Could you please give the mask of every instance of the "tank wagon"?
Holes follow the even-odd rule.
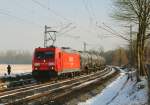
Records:
[[[85,52],[81,52],[77,51],[67,48],[64,47],[60,48],[52,46],[51,47],[43,48],[36,48],[33,55],[32,64],[32,75],[37,79],[47,78],[59,76],[59,75],[68,76],[78,75],[81,73],[89,73],[93,71],[103,69],[101,68],[105,66],[105,62],[104,58],[98,55],[92,54]]]

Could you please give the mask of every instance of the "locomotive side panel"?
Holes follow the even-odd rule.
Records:
[[[58,74],[58,72],[62,72],[62,54],[61,49],[57,48],[56,47],[55,54],[55,70]]]
[[[62,71],[63,73],[67,72],[71,72],[80,71],[80,55],[78,53],[74,53],[62,52]]]

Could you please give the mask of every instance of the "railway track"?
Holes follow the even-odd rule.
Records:
[[[0,93],[0,103],[4,104],[5,105],[18,105],[23,104],[27,105],[27,103],[35,102],[40,99],[40,100],[46,100],[46,99],[50,100],[54,100],[64,95],[65,94],[69,93],[74,90],[78,89],[95,82],[100,80],[101,79],[106,77],[112,73],[115,72],[110,70],[112,69],[105,69],[96,73],[90,74],[85,76],[85,75],[71,79],[63,81],[58,81],[56,84],[54,81],[52,82],[40,84],[37,84],[32,86],[24,87],[22,88],[9,91],[3,92]],[[43,101],[45,102],[47,101]]]
[[[37,82],[36,81],[32,76],[32,74],[30,73],[26,73],[22,74],[19,74],[21,75],[17,74],[13,76],[8,76],[4,77],[6,76],[0,78],[1,83],[0,84],[0,92],[1,92],[9,90],[16,89],[18,86],[18,88],[24,85],[28,85],[29,84]]]
[[[8,75],[0,77],[0,80],[4,82],[15,81],[17,81],[23,79],[27,79],[32,78],[32,73],[30,72],[26,73],[24,73],[18,74]]]

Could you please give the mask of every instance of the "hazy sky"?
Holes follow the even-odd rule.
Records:
[[[113,12],[112,8],[112,0],[0,0],[0,51],[11,49],[20,50],[28,50],[32,52],[35,47],[43,46],[44,29],[44,25],[47,25],[58,31],[57,38],[55,45],[60,47],[63,46],[68,46],[78,50],[83,50],[83,42],[87,42],[87,49],[96,49],[102,46],[106,50],[113,49],[124,45],[125,41],[118,38],[110,37],[105,36],[111,36],[111,34],[103,29],[96,27],[99,25],[104,27],[103,23],[108,25],[117,30],[122,30],[118,26],[110,16],[111,12]]]

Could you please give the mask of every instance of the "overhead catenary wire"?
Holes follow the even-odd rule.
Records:
[[[72,23],[70,23],[61,28],[58,32],[60,32],[66,29],[72,25]]]
[[[33,16],[33,14],[37,14],[37,12],[35,10],[31,9],[28,8],[19,2],[21,0],[14,0],[13,3],[18,5],[20,7],[24,9],[27,13],[31,13]],[[54,28],[55,27],[55,28],[60,26],[57,26],[59,25],[56,26],[50,26]],[[47,16],[51,17],[53,16],[49,15]],[[62,27],[62,23],[61,26],[59,27]],[[47,9],[49,7],[48,5]],[[58,22],[57,20],[56,22]],[[48,0],[48,1],[49,1],[50,0]],[[36,5],[37,5],[37,4],[36,3]],[[38,3],[38,5],[39,5],[39,4]],[[42,8],[43,8],[43,7],[42,6]]]
[[[85,8],[87,12],[89,17],[89,23],[90,21],[89,26],[89,27],[92,33],[92,34],[96,34],[98,36],[99,35],[99,31],[98,31],[96,26],[97,22],[96,14],[95,13],[93,8],[92,1],[88,0],[83,0],[83,3]]]
[[[73,35],[68,34],[68,32],[69,32],[73,30],[76,28],[76,26],[69,27],[71,28],[63,32],[59,32],[57,34],[59,34],[60,37],[63,34],[63,35],[67,35],[65,37],[67,36],[67,37],[75,38],[76,39],[76,38],[81,38],[79,36],[73,36]],[[67,33],[67,34],[66,34]]]
[[[73,27],[69,27],[71,28],[61,33],[66,33],[75,29],[77,27],[75,26],[71,26]]]
[[[95,13],[93,8],[92,1],[89,2],[89,0],[83,0],[84,5],[86,10],[87,11],[89,16],[89,20],[91,21],[91,24],[95,24],[97,22],[97,18],[95,17],[97,17]]]
[[[58,30],[57,35],[59,35],[60,36],[60,34],[67,35],[66,37],[77,38],[76,36],[71,36],[72,35],[66,34],[68,32],[76,28],[76,26],[70,27],[74,23],[70,22],[70,20],[64,17],[52,9],[48,7],[47,6],[36,0],[32,0],[32,1],[41,7],[49,11],[58,17],[61,18],[62,20],[64,20],[68,22],[69,21],[69,23],[66,26],[62,27],[60,30]],[[70,29],[68,29],[70,27]],[[67,28],[68,30],[66,30]],[[65,31],[64,30],[65,30]],[[64,31],[64,32],[63,31]]]
[[[123,36],[118,33],[115,32],[113,31],[109,29],[111,28],[107,29],[109,27],[105,28],[107,26],[103,27],[99,25],[97,25],[97,27],[102,29],[112,34],[113,35],[123,39],[129,42],[130,40],[127,38]]]
[[[23,8],[26,12],[29,13],[29,12],[33,14],[36,12],[33,9],[32,10],[28,8],[21,3],[19,3],[22,2],[22,1],[19,0],[13,0],[13,2],[14,4],[17,4],[17,7]],[[9,1],[12,1],[12,0]],[[19,2],[20,1],[20,2]]]
[[[47,10],[54,14],[56,16],[66,21],[70,21],[70,20],[58,13],[49,7],[48,7],[40,2],[36,0],[32,0],[34,3]]]
[[[19,21],[30,24],[35,25],[40,27],[44,27],[42,25],[34,22],[20,17],[10,14],[11,12],[9,10],[9,13],[5,12],[4,9],[0,9],[0,14],[3,15],[10,17],[12,17]],[[3,10],[3,11],[2,12],[2,10]]]
[[[98,27],[112,34],[113,35],[114,35],[127,41],[130,41],[128,39],[115,33],[103,27],[99,26]]]
[[[93,8],[92,1],[90,0],[92,2],[89,3],[89,0],[88,1],[87,3],[89,4],[89,9],[90,8],[89,10],[91,10],[91,14],[93,19],[95,22],[96,24],[97,20],[96,15]]]
[[[112,37],[112,34],[103,34],[103,36],[98,35],[96,36],[102,39],[109,38],[111,38],[118,37],[113,35]]]
[[[129,40],[129,39],[125,37],[121,34],[117,32],[117,31],[113,29],[109,26],[104,23],[103,24],[103,25],[110,29],[110,30],[118,35],[123,38],[127,40]]]
[[[54,10],[49,7],[48,7],[42,3],[36,0],[32,0],[32,1],[41,7],[45,9],[54,14],[54,15],[67,22],[68,24],[60,29],[60,30],[57,31],[60,32],[65,30],[73,24],[72,21],[71,21],[67,18],[63,16]],[[62,23],[61,20],[60,23]],[[51,15],[51,14],[50,13],[50,15]]]
[[[91,14],[90,10],[87,4],[86,0],[82,0],[85,8],[89,16],[89,21],[91,25],[93,21],[93,18]]]
[[[66,37],[74,39],[79,39],[81,37],[79,36],[66,33],[57,33],[61,35],[62,35],[62,34]]]

